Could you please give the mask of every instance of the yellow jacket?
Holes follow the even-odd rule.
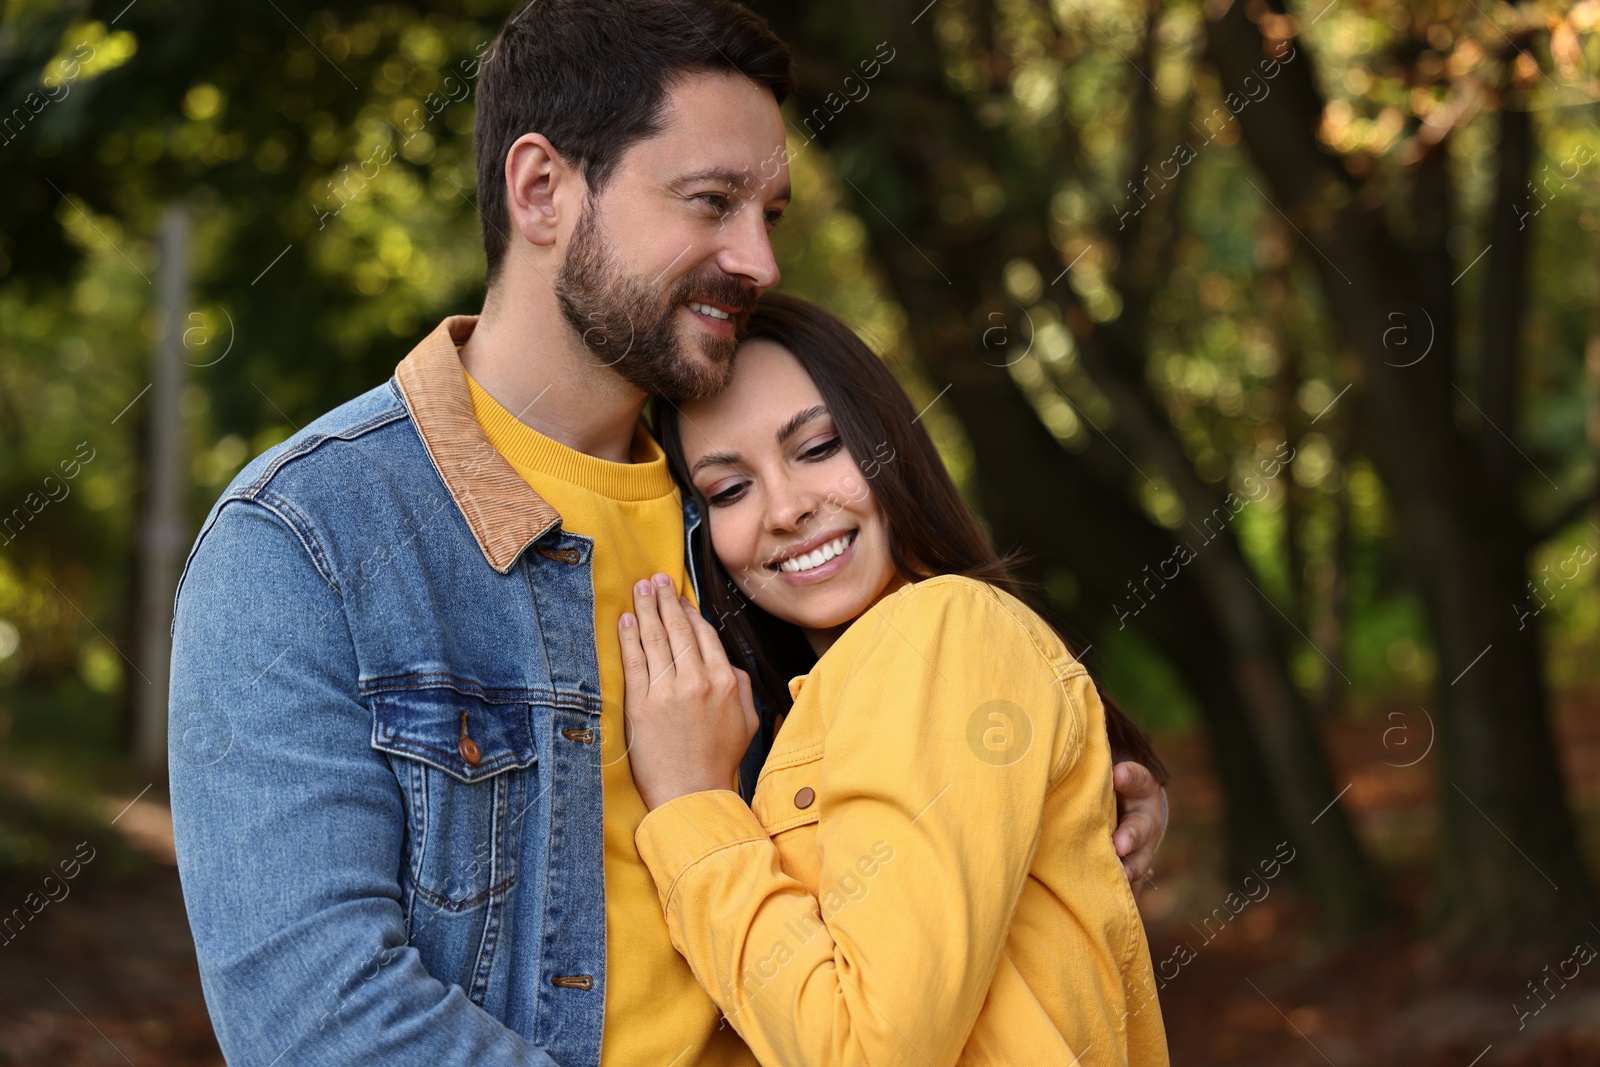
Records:
[[[806,675],[789,682],[795,702],[765,764],[750,808],[731,790],[685,795],[650,812],[636,833],[639,850],[654,877],[674,944],[720,1009],[766,1067],[857,1064],[1166,1065],[1167,1051],[1144,929],[1111,838],[1116,813],[1102,707],[1090,677],[1045,622],[1014,597],[983,582],[949,574],[900,587],[857,619]]]

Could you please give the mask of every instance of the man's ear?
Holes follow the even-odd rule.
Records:
[[[564,160],[543,135],[531,132],[519,138],[508,151],[505,164],[508,212],[511,223],[530,244],[547,246],[555,243],[563,213],[580,210],[585,188],[581,175]]]

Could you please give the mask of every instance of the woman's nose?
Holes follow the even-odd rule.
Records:
[[[796,530],[803,528],[816,514],[819,503],[815,494],[795,486],[783,486],[773,490],[769,497],[769,525],[775,529]]]

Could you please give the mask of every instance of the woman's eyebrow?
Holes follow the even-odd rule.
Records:
[[[828,409],[822,404],[817,404],[794,415],[780,428],[776,436],[777,444],[782,445],[809,421],[821,415],[827,414]]]
[[[694,464],[690,473],[691,477],[697,474],[706,467],[722,465],[737,466],[742,458],[740,453],[729,451],[721,451],[706,454]]]
[[[818,417],[829,413],[825,404],[817,404],[799,412],[786,421],[776,434],[777,443],[781,445],[796,434],[805,424]],[[690,472],[691,478],[707,467],[721,465],[737,466],[744,457],[738,452],[724,450],[709,453],[701,457],[693,466]]]

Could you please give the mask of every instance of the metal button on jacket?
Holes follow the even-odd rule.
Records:
[[[475,766],[481,761],[481,751],[478,745],[468,734],[467,712],[463,711],[461,717],[460,738],[458,742],[458,751],[462,758],[467,764]]]
[[[815,797],[815,793],[812,787],[803,787],[795,794],[794,803],[797,808],[802,809],[808,808],[814,801]]]

